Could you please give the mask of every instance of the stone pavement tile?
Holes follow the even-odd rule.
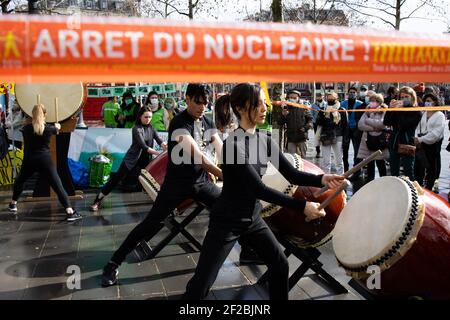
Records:
[[[155,295],[164,296],[165,293],[162,281],[154,260],[147,260],[147,261],[136,263],[123,263],[119,269],[119,290],[121,298],[128,297],[146,295]]]
[[[309,275],[311,276],[306,276],[300,279],[297,285],[304,291],[308,294],[307,295],[314,299],[316,299],[320,297],[332,295],[333,293],[332,289],[330,288],[320,279],[315,275]]]
[[[300,286],[296,285],[290,290],[289,295],[289,299],[292,300],[311,300],[311,298]]]
[[[57,300],[70,300],[74,291],[73,289],[69,289],[67,282],[68,278],[66,277],[56,277],[54,278],[37,278],[31,279],[24,293],[23,300],[48,300],[52,299]]]
[[[238,266],[233,262],[227,259],[224,264],[219,271],[218,275],[213,285],[213,289],[228,287],[232,287],[251,284],[250,282],[244,275],[240,270]]]
[[[34,271],[36,267],[37,263],[35,260],[17,260],[13,259],[5,260],[4,259],[0,261],[0,284],[0,300],[17,300],[22,298],[28,283],[32,277]]]
[[[76,290],[73,294],[72,299],[77,300],[82,299],[80,300],[103,298],[119,298],[119,286],[113,286],[105,288],[101,288],[101,276],[103,267],[107,261],[109,261],[110,256],[103,254],[87,258],[83,258],[79,260],[79,264],[81,271],[81,290]]]
[[[192,258],[189,254],[184,255],[172,256],[167,257],[163,257],[155,259],[157,267],[162,279],[164,287],[167,293],[184,293],[187,283],[193,275],[196,266]]]
[[[41,255],[42,257],[55,255],[59,254],[70,253],[76,254],[78,250],[79,246],[79,241],[80,237],[79,232],[73,232],[71,237],[70,233],[68,235],[66,230],[51,230],[47,238]]]

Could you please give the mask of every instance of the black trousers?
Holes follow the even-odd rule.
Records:
[[[204,299],[207,295],[216,278],[221,267],[238,239],[251,246],[268,267],[269,277],[269,294],[271,300],[287,300],[289,291],[288,287],[289,265],[285,255],[277,240],[267,225],[259,215],[254,215],[254,221],[248,227],[242,224],[233,226],[218,222],[212,217],[210,221],[208,232],[205,238],[197,267],[193,278],[188,282],[186,292],[183,299],[194,300]]]
[[[119,182],[123,180],[131,171],[126,166],[124,162],[122,162],[116,174],[111,177],[108,181],[101,189],[101,193],[106,196],[107,195],[119,184]]]
[[[368,181],[370,181],[374,180],[375,176],[375,163],[377,167],[379,172],[379,176],[382,177],[387,175],[387,172],[385,160],[373,160],[367,164]]]
[[[43,176],[48,177],[48,180],[51,187],[57,195],[60,202],[65,209],[71,207],[71,204],[68,195],[63,186],[61,180],[53,163],[50,154],[45,153],[43,154],[36,154],[31,157],[26,157],[23,162],[20,172],[14,183],[12,200],[17,201],[23,191],[23,187],[26,180],[32,176],[36,172]]]
[[[148,153],[142,153],[135,167],[128,169],[123,160],[117,172],[101,189],[101,193],[106,196],[121,182],[125,181],[127,177],[129,177],[132,172],[136,171],[136,169],[143,168],[150,162],[150,158]]]
[[[360,162],[361,162],[361,159],[357,158],[358,152],[362,137],[362,133],[363,132],[356,128],[354,129],[349,129],[348,131],[348,135],[343,137],[343,158],[344,170],[345,172],[349,170],[349,163],[348,159],[349,153],[350,142],[351,140],[353,146],[354,152],[353,166],[354,166]],[[359,171],[354,174],[355,176],[359,176],[360,172],[361,171]]]
[[[439,175],[441,163],[441,157],[440,153],[441,151],[442,139],[434,144],[430,145],[424,144],[422,142],[421,147],[424,149],[426,157],[428,161],[428,166],[429,167],[425,168],[421,161],[416,160],[414,167],[414,175],[419,184],[423,186],[428,190],[432,190],[435,180],[439,178]],[[424,185],[424,178],[427,181]]]
[[[179,183],[173,183],[165,181],[162,186],[160,191],[149,213],[145,219],[133,229],[119,248],[113,255],[111,261],[119,265],[124,261],[126,257],[136,246],[140,242],[145,239],[149,239],[156,235],[163,225],[164,219],[180,204],[185,200],[191,198],[203,204],[209,208],[213,205],[219,196],[221,191],[217,186],[210,182],[199,183],[192,185],[183,185]]]

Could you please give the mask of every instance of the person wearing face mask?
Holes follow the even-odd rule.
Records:
[[[164,116],[164,120],[165,128],[168,128],[170,124],[171,120],[172,120],[176,113],[175,109],[176,105],[176,102],[174,98],[172,97],[167,97],[164,101],[164,110],[165,108]]]
[[[395,86],[390,86],[387,91],[386,98],[385,96],[384,102],[388,107],[389,105],[391,100],[397,100],[398,98],[398,91],[399,91],[397,87]]]
[[[118,128],[131,128],[134,126],[138,111],[140,108],[139,104],[135,100],[131,92],[127,90],[123,95],[122,103],[118,112],[115,117],[116,117],[117,125]]]
[[[333,150],[335,162],[336,172],[338,174],[343,174],[342,145],[342,140],[348,129],[348,119],[347,114],[344,109],[340,106],[337,93],[331,91],[327,96],[327,105],[324,112],[320,112],[317,121],[318,125],[317,134],[321,143],[321,147],[323,154],[322,168],[326,172],[331,173],[331,150]],[[339,109],[343,112],[338,112]]]
[[[380,112],[374,112],[372,111],[364,113],[358,123],[358,128],[363,132],[361,142],[358,153],[358,158],[363,159],[369,157],[375,150],[381,150],[382,154],[372,161],[367,166],[368,175],[367,182],[374,180],[375,176],[375,163],[377,167],[380,177],[386,176],[386,165],[385,160],[389,160],[389,153],[388,149],[386,127],[383,122],[386,113],[384,110],[388,108],[383,102],[384,100],[382,95],[378,94],[375,94],[370,97],[367,109],[370,110],[376,109]]]
[[[153,91],[151,91],[148,95],[145,105],[152,109],[153,114],[152,123],[151,123],[154,129],[159,132],[163,131],[167,131],[167,128],[165,122],[165,118],[168,119],[169,117],[167,113],[168,113],[166,109],[160,105],[158,96],[157,92]]]
[[[415,130],[420,121],[422,116],[420,111],[401,112],[399,111],[386,112],[383,123],[387,126],[391,126],[393,130],[389,140],[390,164],[391,176],[400,176],[400,165],[403,165],[404,173],[412,182],[414,179],[414,164],[415,156],[399,153],[399,144],[410,145],[414,145]],[[389,108],[406,108],[417,107],[417,97],[415,91],[410,87],[402,87],[399,91],[399,96],[400,100],[391,100]]]
[[[287,130],[287,151],[292,154],[297,153],[303,158],[306,158],[307,147],[308,131],[313,128],[313,119],[309,110],[292,106],[283,106],[282,115],[279,123],[281,127],[286,124]],[[301,93],[296,90],[292,90],[287,93],[288,102],[290,102],[299,104]]]
[[[416,129],[416,134],[414,140],[416,147],[424,150],[425,159],[416,156],[415,169],[415,177],[419,184],[432,191],[436,180],[439,178],[439,171],[441,159],[440,153],[443,139],[444,138],[445,120],[445,115],[440,111],[428,111],[423,113],[421,120]],[[428,93],[423,96],[425,107],[441,106],[438,96],[432,93]]]
[[[353,165],[357,164],[362,160],[357,157],[359,148],[361,141],[362,132],[358,128],[358,122],[362,115],[362,112],[351,112],[355,110],[364,109],[364,104],[359,100],[357,100],[357,89],[354,87],[350,87],[348,90],[348,99],[341,103],[341,107],[345,109],[349,112],[348,117],[348,130],[346,130],[346,135],[343,136],[343,157],[344,171],[349,171],[349,166],[348,155],[350,146],[350,142],[352,143],[354,152]],[[352,179],[358,179],[361,171],[357,171],[352,177]]]
[[[326,107],[326,102],[323,98],[323,94],[321,92],[317,92],[319,93],[316,93],[316,98],[315,102],[311,105],[311,113],[313,118],[313,122],[314,134],[316,134],[318,125],[317,124],[317,120],[319,113],[325,109]],[[320,152],[320,141],[317,139],[315,139],[316,157],[316,158],[320,158],[321,157]]]
[[[135,121],[135,125],[132,130],[132,143],[125,156],[120,166],[118,171],[102,188],[100,193],[96,197],[90,208],[91,211],[97,211],[99,208],[105,196],[106,196],[122,181],[134,171],[135,167],[139,166],[139,163],[148,163],[148,157],[145,162],[140,160],[146,155],[157,155],[160,153],[153,148],[155,140],[165,151],[167,148],[167,144],[159,137],[157,133],[151,125],[152,112],[150,108],[146,107],[142,107],[138,112],[137,117]]]
[[[368,88],[366,85],[361,85],[359,91],[359,95],[358,100],[362,101],[363,103],[365,100],[365,98],[367,94]]]

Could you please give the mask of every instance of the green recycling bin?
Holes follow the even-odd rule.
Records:
[[[90,158],[91,165],[90,166],[90,176],[89,183],[90,187],[97,187],[95,188],[101,187],[107,182],[110,176],[112,169],[112,160],[103,155],[97,155]]]

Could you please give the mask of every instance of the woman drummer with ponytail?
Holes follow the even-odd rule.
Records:
[[[83,218],[72,207],[68,195],[63,186],[59,176],[51,158],[49,145],[52,135],[57,134],[61,127],[59,123],[52,125],[46,123],[46,108],[41,104],[36,104],[32,111],[32,118],[22,129],[24,145],[24,156],[20,173],[14,182],[13,196],[8,208],[12,213],[17,213],[17,201],[22,192],[25,181],[29,178],[36,172],[48,178],[50,185],[57,195],[60,202],[65,209],[68,221],[73,221]]]
[[[326,212],[319,210],[317,204],[294,198],[266,186],[261,179],[270,160],[290,183],[297,185],[336,188],[343,182],[344,177],[330,174],[316,175],[296,170],[283,155],[276,144],[266,134],[255,131],[258,124],[264,123],[267,112],[264,93],[258,85],[243,83],[234,87],[231,93],[226,98],[239,120],[239,126],[224,142],[222,152],[223,189],[221,195],[211,210],[209,228],[204,241],[199,260],[194,276],[188,283],[184,299],[202,299],[206,297],[222,265],[238,238],[252,247],[268,267],[270,299],[284,300],[288,299],[288,281],[289,265],[281,247],[270,229],[261,217],[262,206],[259,199],[271,203],[296,209],[307,218],[314,219],[322,217]]]

